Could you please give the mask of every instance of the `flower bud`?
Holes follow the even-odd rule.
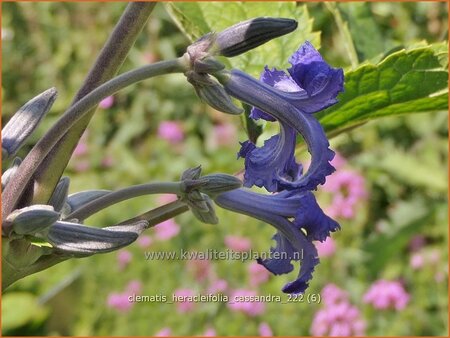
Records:
[[[69,187],[70,181],[69,177],[63,177],[58,183],[48,203],[49,205],[53,206],[54,210],[58,211],[59,212],[61,211],[66,201]]]
[[[13,211],[6,219],[5,223],[7,227],[17,234],[22,235],[28,235],[43,231],[55,223],[59,218],[60,214],[54,210],[52,206],[46,205],[34,205]]]
[[[5,171],[2,175],[1,179],[2,185],[2,189],[6,188],[5,187],[11,179],[13,177],[22,161],[22,159],[18,157],[16,157],[13,162],[12,166]]]
[[[199,178],[202,170],[201,165],[199,165],[199,166],[185,170],[182,175],[181,178],[182,181],[187,180],[195,180]]]
[[[200,191],[208,195],[213,196],[232,190],[242,187],[242,181],[236,177],[231,175],[224,174],[218,173],[220,174],[213,174],[204,176],[200,178],[200,181],[206,181],[207,183],[203,187],[199,188]]]
[[[2,153],[8,157],[13,156],[37,127],[45,115],[50,109],[56,99],[57,93],[56,88],[51,88],[30,100],[15,113],[2,130]]]
[[[111,192],[112,191],[106,190],[88,190],[69,195],[66,201],[66,205],[68,206],[67,214],[75,211],[84,205]]]
[[[241,114],[244,110],[236,106],[233,102],[231,98],[226,92],[224,88],[219,83],[215,83],[207,86],[197,86],[196,89],[197,93],[201,100],[213,108],[219,111],[230,114],[235,115]]]
[[[87,256],[98,253],[103,253],[113,251],[128,245],[135,241],[138,237],[139,233],[148,225],[148,221],[140,221],[124,226],[116,226],[104,228],[99,228],[82,225],[76,223],[62,222],[57,222],[50,228],[47,239],[53,247],[62,252],[76,256]]]
[[[202,195],[203,199],[206,205],[207,209],[203,211],[197,208],[190,208],[193,214],[197,219],[203,223],[210,224],[216,224],[218,223],[218,219],[215,212],[214,206],[211,199],[207,195],[203,194]]]
[[[218,54],[228,57],[232,57],[240,54],[259,46],[272,39],[289,33],[296,29],[298,24],[296,20],[283,18],[260,17],[241,22],[232,26],[217,34],[215,42]]]
[[[223,70],[225,67],[222,63],[211,57],[204,57],[206,58],[199,59],[194,62],[194,66],[193,68],[194,72],[199,73],[215,73],[215,72]]]

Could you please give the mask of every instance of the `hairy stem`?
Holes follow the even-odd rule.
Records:
[[[98,86],[114,77],[119,70],[147,21],[156,4],[155,2],[133,2],[128,4],[122,15],[99,54],[80,89],[73,100],[72,105]],[[33,196],[24,196],[24,203],[27,204],[32,200],[32,204],[47,204],[50,197],[69,161],[75,147],[95,112],[96,105],[90,111],[71,128],[64,136],[59,143],[54,146],[37,169],[32,180],[26,184],[34,188]]]
[[[66,219],[77,219],[81,221],[87,218],[101,210],[123,201],[145,195],[152,194],[160,194],[164,193],[175,194],[181,194],[182,182],[169,182],[159,183],[154,183],[142,184],[128,187],[110,193],[96,199],[84,205],[67,216]]]
[[[88,94],[67,110],[64,114],[48,131],[37,143],[23,161],[17,170],[13,180],[7,185],[3,193],[3,199],[2,218],[5,219],[7,215],[13,211],[18,201],[34,174],[37,168],[50,151],[60,140],[66,132],[72,128],[72,126],[89,113],[90,109],[96,105],[104,98],[134,83],[159,75],[180,72],[184,72],[187,66],[186,61],[183,57],[173,60],[159,62],[151,65],[147,65],[125,73],[105,83]]]

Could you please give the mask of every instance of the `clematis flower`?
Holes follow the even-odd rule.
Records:
[[[288,60],[293,66],[288,69],[289,75],[279,70],[265,68],[259,81],[240,71],[236,70],[223,74],[219,79],[223,84],[228,94],[254,107],[251,114],[254,119],[262,118],[269,121],[279,120],[280,126],[280,133],[267,140],[261,148],[249,141],[243,142],[238,156],[245,158],[245,165],[244,186],[249,187],[253,186],[264,187],[271,192],[296,189],[307,190],[313,190],[325,182],[325,178],[334,171],[334,167],[329,163],[334,157],[334,152],[329,148],[329,144],[324,131],[320,124],[312,114],[337,103],[336,95],[343,90],[343,70],[331,68],[309,42],[305,42]],[[297,132],[301,134],[305,140],[311,155],[311,164],[306,173],[302,176],[302,166],[296,162],[294,155]]]
[[[215,198],[215,202],[221,207],[253,217],[273,225],[278,230],[273,238],[276,242],[275,248],[271,248],[271,256],[266,259],[259,259],[258,262],[275,275],[290,273],[293,269],[291,261],[301,260],[301,268],[297,279],[284,286],[283,293],[303,293],[308,286],[308,282],[312,277],[312,273],[319,261],[317,251],[312,242],[314,240],[324,241],[330,233],[340,228],[339,224],[324,214],[320,208],[311,192],[293,191],[284,191],[278,194],[266,195],[260,194],[243,189],[238,189],[221,194]]]

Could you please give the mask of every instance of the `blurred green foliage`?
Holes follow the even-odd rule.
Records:
[[[355,217],[349,220],[341,219],[342,231],[332,235],[338,245],[333,257],[322,258],[307,292],[318,293],[329,282],[349,291],[351,299],[363,312],[368,335],[447,335],[448,223],[447,207],[448,167],[448,118],[446,110],[433,113],[379,119],[339,135],[331,140],[332,146],[348,160],[348,167],[364,175],[370,198],[360,202]],[[17,282],[5,293],[2,304],[3,335],[151,335],[168,326],[177,335],[200,335],[210,326],[220,335],[256,335],[260,322],[268,322],[275,335],[308,335],[312,319],[320,304],[294,303],[286,304],[266,303],[265,315],[251,317],[230,311],[224,303],[198,303],[195,310],[182,314],[178,313],[175,304],[136,303],[131,311],[121,314],[105,305],[111,292],[122,292],[130,280],[138,280],[143,284],[142,295],[172,294],[176,288],[191,288],[202,293],[209,285],[205,282],[198,282],[184,261],[145,261],[144,250],[134,243],[129,249],[133,256],[131,264],[123,270],[118,269],[116,253],[68,261]],[[239,142],[247,139],[240,119],[222,115],[201,103],[182,75],[171,75],[139,83],[117,93],[113,107],[96,113],[86,133],[87,153],[73,158],[66,173],[71,179],[71,192],[89,189],[114,189],[153,180],[176,181],[184,169],[201,163],[204,173],[220,172],[235,173],[242,169],[243,162],[234,160]],[[59,97],[49,115],[31,139],[30,146],[60,115],[70,103],[99,50],[125,7],[125,3],[2,3],[2,118],[5,122],[25,101],[53,85],[59,90]],[[323,3],[290,4],[292,16],[304,19],[297,34],[311,34],[316,40],[320,31],[321,52],[330,65],[351,68],[352,60],[362,64],[367,58],[376,63],[387,55],[425,40],[430,44],[447,40],[447,8],[445,2],[386,3],[340,3],[335,6],[345,26],[339,26],[332,11]],[[249,237],[254,251],[267,252],[274,231],[269,225],[218,209],[220,223],[215,226],[201,224],[189,213],[175,218],[181,229],[180,234],[168,242],[154,241],[148,250],[174,250],[205,251],[210,248],[225,250],[224,237],[229,234]],[[156,7],[121,72],[144,64],[181,55],[189,42],[168,14],[162,3]],[[376,279],[401,279],[412,299],[402,312],[377,312],[362,302],[362,296]],[[135,215],[158,204],[154,198],[146,197],[117,205],[89,219],[88,224],[105,226]],[[186,12],[183,4],[177,3],[169,6],[213,27],[220,17],[230,18],[238,6],[247,9],[243,15],[254,16],[253,4],[198,3],[208,11],[203,19],[197,18],[198,12]],[[226,279],[231,289],[249,288],[248,262],[232,261],[212,261],[216,278]],[[426,245],[420,250],[440,252],[438,261],[415,271],[410,265],[412,238],[421,235]],[[179,120],[186,136],[184,142],[174,145],[157,136],[160,121]],[[293,275],[274,277],[255,289],[262,295],[278,295],[286,300],[280,289]],[[217,141],[214,127],[227,124],[236,129],[236,139]],[[274,15],[275,4],[259,4],[257,15]],[[324,207],[330,202],[330,195],[319,189],[318,197]],[[264,48],[278,48],[275,40],[272,45],[252,51],[251,57],[259,58]],[[260,141],[275,131],[274,127],[265,127]],[[258,73],[248,64],[240,63],[244,70]],[[268,65],[280,67],[285,60],[273,61]],[[292,39],[294,48],[304,41]],[[352,56],[348,37],[354,45]],[[282,50],[287,56],[294,50]],[[252,62],[269,63],[266,59]]]

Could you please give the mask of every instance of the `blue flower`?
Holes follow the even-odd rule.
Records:
[[[334,171],[334,167],[329,163],[334,157],[334,152],[329,149],[329,143],[323,129],[317,120],[312,114],[332,105],[337,102],[336,95],[343,90],[343,70],[331,68],[309,42],[305,42],[288,60],[293,66],[288,69],[289,75],[276,69],[270,70],[266,67],[259,81],[238,70],[232,70],[226,79],[222,79],[224,87],[229,94],[253,106],[251,117],[256,119],[261,118],[270,121],[278,120],[280,124],[280,133],[267,140],[260,149],[248,141],[243,143],[239,156],[245,157],[245,165],[244,186],[249,187],[254,185],[265,188],[271,192],[296,189],[307,190],[313,190],[325,182],[325,178]],[[311,155],[311,164],[307,172],[302,176],[301,165],[294,160],[296,132],[301,134],[305,140]]]
[[[311,278],[315,267],[319,262],[317,251],[311,240],[324,241],[330,233],[339,229],[339,224],[324,214],[315,200],[314,196],[311,192],[293,191],[286,191],[276,194],[266,195],[260,194],[243,189],[239,189],[224,193],[215,198],[215,202],[221,207],[253,217],[268,223],[275,227],[277,231],[273,238],[276,242],[275,247],[271,248],[271,256],[266,259],[259,259],[258,262],[275,275],[290,273],[293,269],[291,262],[301,260],[301,268],[297,279],[284,286],[282,290],[286,293],[301,293],[305,291]]]

